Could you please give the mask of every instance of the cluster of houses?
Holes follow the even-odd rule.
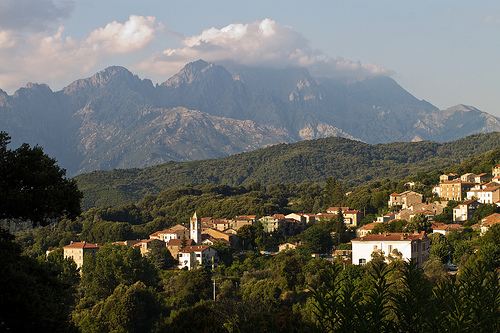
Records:
[[[255,215],[238,216],[232,219],[215,219],[211,217],[199,218],[196,213],[191,217],[189,227],[179,224],[165,230],[155,232],[144,240],[128,240],[115,243],[125,246],[139,247],[142,254],[149,253],[154,246],[168,249],[174,258],[178,259],[180,268],[190,269],[204,265],[210,265],[217,261],[217,251],[211,246],[216,242],[235,247],[238,241],[237,232],[241,227],[259,222],[267,233],[279,231],[285,235],[295,235],[304,231],[307,225],[321,219],[332,219],[341,211],[347,228],[355,229],[356,238],[351,241],[352,250],[338,250],[333,253],[344,258],[352,258],[352,263],[362,265],[370,261],[373,251],[382,251],[385,255],[400,254],[407,260],[414,259],[420,267],[429,257],[429,239],[425,233],[394,233],[372,234],[372,231],[377,224],[389,222],[393,220],[409,220],[417,214],[422,214],[432,220],[434,216],[442,213],[449,200],[464,201],[453,208],[453,224],[432,223],[432,231],[446,235],[452,232],[461,232],[463,228],[462,223],[472,218],[475,212],[481,204],[500,204],[500,165],[492,168],[492,175],[486,174],[475,175],[470,173],[460,176],[456,174],[445,174],[440,177],[440,184],[433,189],[433,193],[440,198],[440,202],[426,203],[422,195],[413,191],[391,194],[387,205],[394,209],[389,213],[378,217],[374,222],[358,227],[363,216],[362,212],[348,207],[329,207],[325,213],[313,214],[277,214],[257,219]],[[73,258],[78,267],[82,267],[85,254],[95,254],[99,249],[99,245],[86,242],[75,242],[64,247],[64,256]],[[493,214],[483,219],[472,229],[480,229],[483,235],[492,224],[500,223],[500,214]],[[298,247],[301,243],[286,243],[279,246],[279,252]]]

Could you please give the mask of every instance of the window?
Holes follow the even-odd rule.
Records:
[[[360,258],[359,261],[359,265],[365,265],[366,263],[366,259],[362,258]]]
[[[389,254],[392,253],[392,245],[388,245],[388,250]]]

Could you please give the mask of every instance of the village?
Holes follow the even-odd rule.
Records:
[[[236,248],[238,243],[238,230],[243,227],[260,223],[265,233],[279,232],[287,236],[293,236],[301,233],[317,221],[334,219],[341,213],[346,228],[352,231],[355,238],[350,241],[350,249],[334,249],[329,253],[319,253],[311,255],[329,258],[339,257],[350,263],[364,265],[371,260],[373,252],[378,252],[386,255],[397,254],[407,261],[414,260],[420,268],[429,258],[430,241],[429,235],[422,231],[392,233],[388,232],[377,232],[381,226],[395,220],[411,220],[418,214],[431,222],[432,233],[439,233],[445,236],[453,232],[460,233],[464,228],[463,224],[472,218],[479,207],[484,204],[500,204],[500,165],[493,167],[491,174],[444,174],[440,176],[440,183],[433,188],[434,201],[426,202],[422,194],[410,190],[400,193],[392,193],[387,204],[389,212],[380,216],[373,222],[360,226],[363,217],[363,212],[346,207],[330,207],[323,213],[308,213],[276,214],[259,218],[254,215],[237,216],[232,219],[215,219],[211,217],[199,217],[195,211],[188,226],[178,224],[150,235],[148,239],[119,241],[114,243],[124,246],[138,247],[142,255],[147,254],[154,245],[168,249],[173,258],[178,260],[178,268],[190,270],[197,267],[218,265],[218,252],[211,246],[217,241],[228,247]],[[85,255],[97,253],[101,245],[84,241],[71,243],[63,248],[65,258],[72,258],[80,269],[83,265]],[[492,225],[500,222],[500,214],[493,213],[470,227],[482,237]],[[459,202],[453,209],[453,219],[448,223],[434,222],[433,218],[442,213],[450,200]],[[301,242],[286,242],[279,245],[279,252],[302,246]],[[275,254],[262,251],[263,254]]]

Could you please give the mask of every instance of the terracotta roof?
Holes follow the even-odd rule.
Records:
[[[301,243],[297,242],[288,242],[286,243],[281,244],[278,246],[282,246],[288,244],[295,246],[303,246]]]
[[[157,237],[161,234],[175,234],[179,232],[184,230],[188,230],[189,229],[179,224],[167,229],[160,231],[158,231],[150,235],[150,237]]]
[[[100,248],[101,246],[97,244],[89,243],[85,241],[81,242],[74,242],[68,245],[63,247],[64,248],[72,248],[87,249],[96,248]]]
[[[202,242],[204,243],[207,242],[207,241],[212,243],[212,244],[216,242],[221,242],[227,245],[232,243],[230,243],[230,242],[224,239],[220,238],[218,238],[210,237],[206,239]]]
[[[463,230],[463,226],[459,224],[449,224],[439,223],[441,224],[435,227],[434,228],[434,224],[431,228],[434,230],[442,230],[446,231],[459,230]]]
[[[381,223],[382,222],[372,222],[370,223],[369,223],[365,225],[358,228],[358,230],[372,230],[374,226]]]
[[[500,222],[500,214],[498,213],[494,213],[482,219],[480,225],[483,226],[487,226],[495,224],[499,222]]]
[[[200,252],[204,251],[209,248],[211,247],[209,246],[203,245],[199,245],[197,246],[187,246],[180,251],[181,252],[185,253]]]
[[[223,231],[221,231],[217,229],[212,228],[208,228],[204,230],[203,230],[202,234],[210,234],[208,233],[213,232],[225,235],[231,235],[232,237],[232,234],[227,233]]]
[[[182,239],[172,239],[166,244],[169,246],[181,246],[182,244]],[[194,240],[192,239],[186,239],[186,246],[191,246],[195,244]]]
[[[425,232],[422,231],[420,234],[400,233],[387,233],[375,235],[368,235],[358,238],[352,240],[351,242],[360,241],[408,241],[417,240],[421,239],[426,238]]]
[[[443,184],[453,184],[458,183],[462,184],[471,185],[471,186],[475,184],[474,183],[463,181],[460,179],[455,179],[453,180],[447,181],[440,183]]]

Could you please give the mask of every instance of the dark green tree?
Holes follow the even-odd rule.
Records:
[[[154,325],[159,319],[162,308],[154,290],[145,286],[142,282],[139,281],[129,286],[122,284],[118,285],[112,294],[105,301],[101,301],[91,309],[79,313],[74,317],[83,333],[96,331],[107,332],[151,332]]]
[[[329,177],[326,182],[324,190],[323,198],[323,202],[325,206],[324,208],[328,208],[330,206],[342,206],[345,198],[344,189],[340,181],[337,181],[334,177]]]
[[[347,228],[344,221],[344,218],[341,207],[339,207],[337,214],[333,219],[335,236],[335,245],[338,245],[348,240],[346,238],[347,236]]]
[[[139,281],[143,282],[147,286],[155,286],[157,282],[157,273],[156,269],[147,258],[141,255],[139,248],[124,246],[113,244],[105,244],[98,252],[95,256],[88,255],[85,259],[82,269],[82,281],[85,292],[85,296],[96,302],[103,300],[110,296],[118,285],[122,284],[127,285],[131,285]]]
[[[409,223],[405,226],[405,231],[408,232],[419,232],[423,231],[427,233],[431,233],[432,229],[431,228],[432,224],[429,220],[428,217],[421,213],[417,213],[414,217],[411,218]]]
[[[0,265],[1,269],[0,280],[0,332],[62,332],[75,331],[75,327],[70,323],[70,309],[73,304],[75,288],[79,278],[75,274],[77,269],[71,270],[71,265],[67,265],[67,271],[60,268],[66,264],[51,258],[49,261],[35,259],[22,254],[22,248],[14,242],[14,236],[0,228]]]
[[[331,234],[329,230],[322,227],[321,224],[318,223],[308,228],[301,236],[306,252],[313,253],[327,253],[331,252],[333,244],[333,240]]]
[[[28,144],[24,144],[15,150],[10,150],[6,148],[10,141],[10,137],[4,132],[0,132],[0,203],[0,219],[11,219],[30,220],[34,226],[38,224],[47,225],[56,218],[63,216],[74,218],[81,213],[80,203],[83,195],[78,189],[76,181],[65,178],[66,171],[58,166],[55,160],[44,153],[42,148],[38,146],[31,148]]]

